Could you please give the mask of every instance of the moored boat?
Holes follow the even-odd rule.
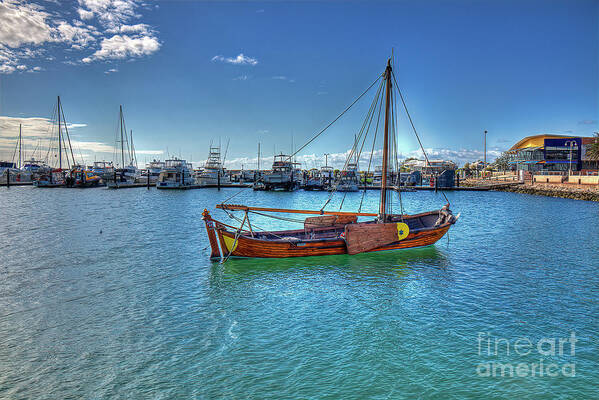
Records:
[[[255,190],[269,190],[294,191],[300,187],[301,174],[296,167],[296,164],[292,162],[290,157],[284,154],[274,155],[274,159],[271,171],[263,174],[259,182],[259,188]]]
[[[192,166],[185,160],[176,158],[166,160],[164,169],[160,172],[158,180],[156,184],[156,189],[188,189],[196,185],[192,176]]]
[[[128,138],[124,117],[122,104],[119,108],[119,129],[116,140],[116,150],[120,145],[120,161],[117,156],[117,165],[115,169],[113,166],[112,174],[108,174],[105,179],[106,184],[108,188],[117,188],[120,186],[125,186],[136,183],[137,181],[141,179],[141,172],[137,167],[137,161],[135,151],[133,144],[133,135],[131,130],[130,135]]]
[[[380,80],[380,85],[366,119],[373,118],[378,104],[380,109],[384,103],[384,124],[382,172],[378,213],[361,212],[362,202],[357,212],[341,211],[343,200],[339,211],[324,210],[331,200],[330,196],[320,210],[303,210],[257,207],[219,203],[216,208],[224,211],[231,217],[241,222],[241,226],[235,227],[214,219],[205,208],[202,215],[206,227],[211,250],[211,258],[247,257],[252,258],[277,258],[360,253],[413,248],[431,245],[438,241],[458,219],[449,209],[449,202],[440,209],[410,215],[404,212],[400,192],[393,191],[387,179],[390,171],[397,162],[397,149],[393,143],[396,132],[396,122],[391,110],[395,110],[394,81],[393,70],[389,59],[385,72],[358,99],[366,93]],[[250,213],[303,224],[303,229],[264,231],[250,221]],[[359,131],[343,170],[348,171],[349,162],[352,158],[359,159],[357,149],[362,147],[369,133],[368,129]],[[298,221],[268,213],[275,213],[315,215]],[[400,213],[393,212],[392,200],[394,193],[399,196]],[[281,164],[286,166],[291,163],[293,155],[281,157]],[[244,212],[243,220],[232,214],[237,211]],[[379,124],[377,122],[373,141],[374,145]],[[309,143],[321,134],[324,130],[311,139]],[[393,155],[395,163],[389,159]]]
[[[218,147],[210,146],[208,158],[203,168],[197,173],[195,178],[198,185],[204,187],[218,186],[224,184],[230,184],[230,179],[225,172],[225,170],[221,161],[221,153],[220,146]]]

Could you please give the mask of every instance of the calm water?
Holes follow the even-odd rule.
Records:
[[[0,189],[0,398],[18,399],[105,398],[440,398],[508,397],[513,398],[599,398],[599,204],[508,193],[448,192],[454,211],[463,213],[457,225],[434,247],[378,254],[279,260],[231,260],[222,265],[208,261],[208,245],[200,213],[233,194],[237,189],[164,192],[143,189],[111,190],[42,189],[13,187]],[[268,193],[245,191],[232,202],[296,208],[317,208],[323,203],[326,193]],[[558,376],[517,376],[485,376],[493,362],[531,365],[542,360],[559,368]],[[407,212],[440,207],[443,203],[440,193],[404,193]],[[568,338],[576,334],[575,355],[566,343],[561,354],[541,354],[535,345],[544,338]],[[519,337],[530,340],[533,351],[507,354],[506,341],[512,346]],[[358,203],[362,194],[347,194],[344,209]],[[367,194],[367,210],[376,210],[377,192]],[[254,220],[261,227],[281,227],[281,221]],[[574,363],[575,376],[560,369]],[[495,339],[505,338],[494,354]],[[213,211],[215,217],[228,220],[221,212]],[[551,343],[545,342],[540,349],[550,350]]]

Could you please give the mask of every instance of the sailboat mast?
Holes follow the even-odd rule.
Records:
[[[123,116],[122,105],[120,105],[120,126],[121,146],[121,155],[122,161],[121,168],[123,168],[125,167],[124,152],[124,147],[123,128]]]
[[[23,125],[19,124],[19,169],[23,168],[22,167],[22,126]]]
[[[131,162],[133,166],[133,163],[136,167],[137,166],[137,162],[133,143],[132,128],[130,131],[130,138],[131,156]]]
[[[382,178],[380,196],[379,222],[386,222],[386,209],[387,205],[386,202],[387,198],[386,194],[387,186],[388,153],[389,135],[389,119],[390,109],[391,75],[391,67],[390,60],[389,58],[385,73],[386,85],[386,96],[385,113],[384,136],[383,150],[382,171]]]
[[[61,127],[61,115],[60,108],[61,110],[60,103],[60,96],[58,96],[57,99],[57,104],[58,124],[58,137],[59,157],[59,169],[62,169],[62,148]]]

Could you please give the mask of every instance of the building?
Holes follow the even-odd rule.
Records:
[[[404,162],[402,166],[407,168],[411,171],[418,171],[424,173],[435,173],[437,174],[442,172],[445,170],[453,170],[457,169],[457,165],[453,161],[439,160],[429,160],[428,166],[425,160],[417,160],[413,159]]]
[[[526,137],[518,142],[508,151],[509,161],[513,169],[534,172],[555,171],[560,172],[577,171],[588,172],[597,171],[599,162],[586,157],[586,148],[596,140],[594,137],[585,137],[569,136],[549,134],[543,134]]]

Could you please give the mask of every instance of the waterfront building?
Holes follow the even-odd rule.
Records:
[[[422,173],[433,173],[438,174],[445,170],[453,170],[457,169],[457,165],[453,161],[441,160],[429,160],[428,165],[425,160],[417,160],[414,159],[403,162],[402,166],[407,168],[411,171],[418,171]]]
[[[596,173],[599,166],[599,161],[589,159],[586,155],[586,148],[596,140],[592,137],[583,137],[547,134],[542,134],[526,137],[517,142],[508,152],[510,159],[510,163],[513,169],[534,172],[544,172],[548,171],[563,172],[573,171],[585,173]]]

